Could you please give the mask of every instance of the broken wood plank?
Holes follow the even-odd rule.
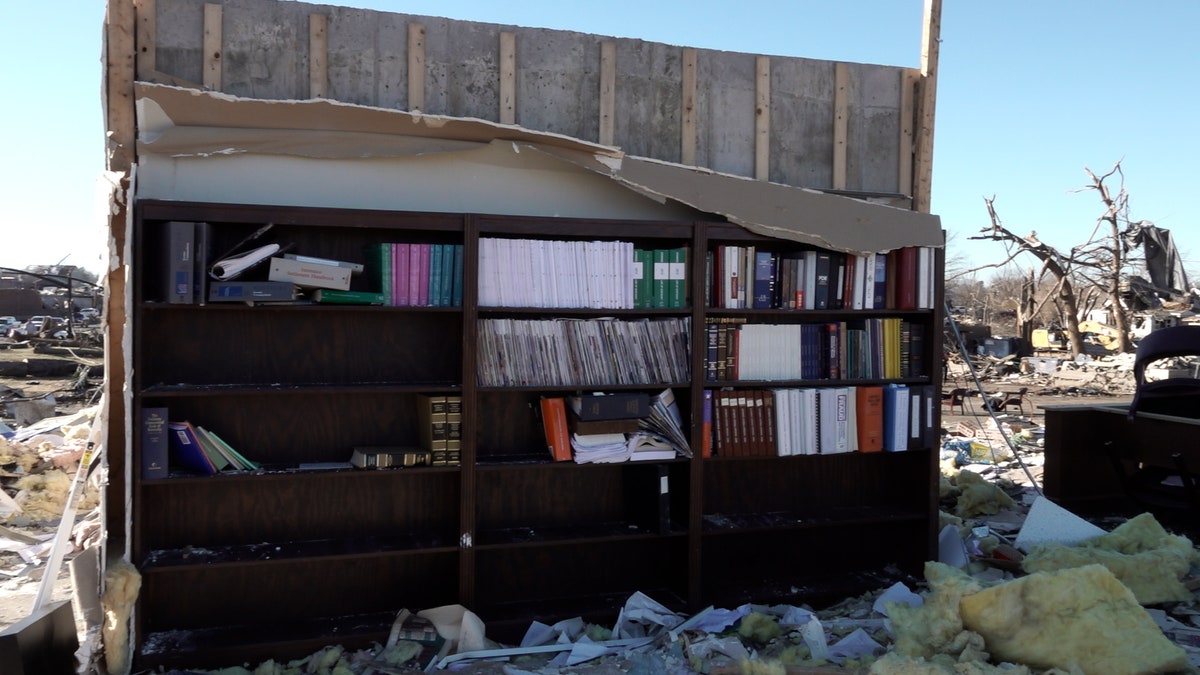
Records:
[[[913,131],[915,120],[914,98],[919,74],[915,69],[906,69],[900,73],[900,124],[898,174],[898,182],[897,189],[898,193],[911,196],[913,189],[913,166],[914,162],[913,145]]]
[[[222,5],[208,3],[204,5],[203,26],[203,69],[202,82],[205,88],[214,91],[221,91],[222,67],[221,61],[222,53]]]
[[[683,48],[682,53],[682,82],[681,163],[691,165],[696,164],[697,123],[696,118],[697,64],[697,50],[693,48]]]
[[[423,24],[411,22],[408,26],[408,44],[407,48],[408,66],[407,78],[408,82],[408,108],[410,112],[421,112],[425,107],[425,92],[424,88],[425,76],[425,28]]]
[[[932,169],[938,62],[940,45],[940,30],[942,7],[942,0],[925,0],[922,42],[921,73],[918,91],[918,109],[916,131],[916,149],[914,155],[914,169],[913,210],[929,214],[931,202]]]
[[[515,124],[516,70],[516,55],[515,32],[500,32],[500,80],[499,85],[500,101],[499,122],[503,124]]]
[[[849,65],[843,61],[835,64],[835,86],[833,140],[832,188],[836,190],[845,190],[847,186],[847,153],[849,94]]]
[[[328,94],[328,49],[327,36],[328,16],[321,14],[310,14],[309,19],[309,97],[314,99],[319,98],[326,98]]]
[[[614,42],[606,41],[601,43],[600,83],[599,102],[599,127],[598,142],[605,145],[613,145],[615,130],[615,84],[616,62],[616,46]]]
[[[156,0],[139,0],[135,5],[137,31],[136,32],[136,70],[138,79],[145,81],[149,79],[156,71]]]
[[[770,82],[771,68],[770,58],[766,56],[759,56],[756,60],[755,158],[755,177],[759,180],[769,180],[770,142],[770,112],[771,86]]]

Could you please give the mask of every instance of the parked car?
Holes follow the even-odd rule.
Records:
[[[14,326],[20,323],[14,316],[0,316],[0,331],[6,332]]]
[[[67,337],[68,333],[62,320],[55,317],[49,317],[41,315],[35,315],[22,324],[17,324],[8,330],[9,337],[15,339],[25,339],[35,337],[43,337],[42,333],[44,326],[53,329],[53,333],[46,337],[52,337],[58,339]]]

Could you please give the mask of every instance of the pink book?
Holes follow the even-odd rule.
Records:
[[[410,255],[409,251],[410,245],[406,243],[394,243],[393,248],[393,267],[392,288],[393,304],[397,306],[405,306],[411,304],[408,299],[408,291],[409,263]]]
[[[412,304],[420,306],[426,306],[430,305],[429,292],[430,268],[431,244],[420,244],[420,270],[417,290],[418,292],[417,301]]]
[[[420,264],[421,256],[421,244],[409,244],[408,275],[408,285],[406,291],[407,300],[406,305],[419,305],[421,274]]]

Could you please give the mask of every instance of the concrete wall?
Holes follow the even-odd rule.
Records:
[[[556,30],[527,28],[273,0],[224,0],[221,4],[220,90],[237,96],[274,99],[309,99],[309,16],[315,14],[327,16],[327,96],[332,99],[382,108],[408,109],[408,27],[412,22],[425,26],[425,102],[422,113],[500,120],[500,32],[516,34],[515,121],[519,126],[599,141],[601,44],[612,41],[616,45],[614,144],[629,154],[674,162],[681,162],[683,47]],[[791,57],[771,57],[769,181],[824,190],[834,186],[835,62]],[[913,113],[902,104],[902,83],[906,68],[849,63],[846,93],[845,189],[870,193],[911,194],[900,167],[905,151],[901,120]],[[727,173],[753,177],[755,164],[755,55],[697,49],[696,165]],[[205,0],[156,0],[155,68],[160,75],[139,73],[141,79],[165,81],[169,77],[202,83],[205,65],[203,20]]]

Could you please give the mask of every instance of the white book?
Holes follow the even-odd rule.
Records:
[[[803,282],[804,296],[804,309],[812,310],[815,306],[816,264],[817,252],[812,250],[808,250],[804,252],[804,278]]]

